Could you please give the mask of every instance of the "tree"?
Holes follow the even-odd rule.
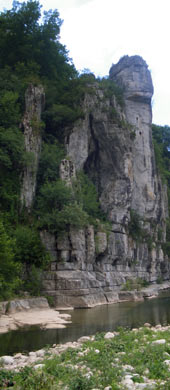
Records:
[[[169,188],[170,186],[170,127],[166,126],[161,126],[153,125],[152,127],[152,131],[154,144],[155,154],[157,166],[161,175],[163,179],[167,181]]]
[[[61,77],[61,73],[68,73],[71,77],[71,73],[75,73],[74,67],[69,64],[68,54],[64,46],[59,41],[59,37],[60,27],[62,23],[57,10],[45,11],[43,15],[43,22],[40,24],[41,10],[41,6],[39,1],[31,1],[20,3],[14,0],[13,8],[0,14],[0,69],[7,65],[11,67],[13,71],[17,69],[17,64],[22,64],[30,69],[31,67],[36,69],[40,76],[44,76],[51,79],[55,76],[59,78]]]
[[[1,220],[0,221],[0,299],[6,299],[10,297],[12,293],[18,289],[21,284],[21,279],[20,281],[19,276],[21,269],[20,264],[14,261],[14,255],[15,241],[8,236],[6,232],[3,224]]]
[[[168,126],[161,126],[153,125],[152,128],[152,133],[153,137],[155,154],[157,167],[160,174],[163,180],[167,185],[168,202],[169,210],[169,216],[170,214],[170,127]],[[163,243],[163,248],[165,253],[170,257],[170,217],[168,217],[166,223],[166,243]]]
[[[92,217],[97,218],[101,217],[101,213],[100,206],[97,193],[95,186],[85,173],[82,170],[78,175],[77,180],[74,181],[74,186],[75,196],[77,201],[82,207],[85,212]]]

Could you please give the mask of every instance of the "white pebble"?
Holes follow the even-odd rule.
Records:
[[[134,367],[133,367],[130,365],[123,365],[123,369],[126,370],[130,371],[134,371]]]
[[[151,324],[150,323],[146,323],[145,322],[144,327],[150,328],[151,326]]]
[[[27,355],[35,357],[36,356],[36,352],[29,352],[29,354]]]
[[[45,353],[45,351],[43,349],[41,350],[36,351],[36,356],[39,357],[43,357]]]
[[[135,386],[133,380],[129,378],[124,378],[121,383],[126,387],[126,389],[130,390],[135,389]]]
[[[136,390],[141,390],[145,389],[149,390],[150,388],[150,390],[155,389],[156,382],[153,382],[149,383],[136,383]]]
[[[164,344],[166,343],[166,340],[164,339],[158,339],[160,340],[156,340],[151,343],[154,344],[159,344],[157,345],[161,344],[159,345]]]
[[[0,361],[3,363],[1,364],[10,365],[14,363],[14,358],[11,356],[2,356],[0,359]]]
[[[165,360],[164,362],[169,368],[170,366],[170,360]]]
[[[161,329],[162,328],[161,324],[159,324],[154,327],[157,329]]]
[[[83,336],[77,340],[77,342],[82,343],[92,340],[91,339],[89,336]]]
[[[44,364],[38,364],[34,366],[34,368],[35,370],[40,369],[41,369],[46,365]]]
[[[110,332],[107,332],[104,337],[106,339],[111,339],[115,337],[114,333]]]

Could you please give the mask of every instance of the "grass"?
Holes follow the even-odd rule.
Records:
[[[120,329],[113,339],[105,339],[103,334],[96,334],[93,341],[91,340],[84,343],[77,349],[68,348],[65,352],[53,356],[48,352],[43,362],[43,369],[36,370],[32,367],[26,367],[17,373],[10,371],[0,370],[0,389],[31,390],[81,390],[104,389],[110,385],[110,390],[122,390],[126,388],[122,385],[122,380],[126,375],[130,374],[134,384],[143,383],[148,383],[148,389],[152,381],[156,382],[153,387],[157,390],[170,390],[170,367],[165,362],[165,360],[170,360],[170,329],[163,330],[157,329],[153,330],[144,327],[137,330],[132,331],[124,329]],[[167,341],[163,344],[154,344],[154,340],[163,339]]]

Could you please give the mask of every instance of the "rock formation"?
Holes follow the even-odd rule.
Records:
[[[110,232],[107,236],[102,228],[96,233],[92,226],[78,231],[71,229],[64,237],[50,238],[48,233],[43,236],[44,242],[53,255],[54,260],[51,265],[51,272],[45,274],[44,288],[48,294],[54,296],[57,305],[69,305],[77,307],[86,307],[117,300],[117,292],[128,279],[141,278],[153,283],[160,277],[166,280],[169,272],[168,263],[164,255],[158,239],[158,231],[163,235],[161,240],[165,240],[166,234],[165,222],[167,215],[167,208],[166,189],[162,184],[156,169],[154,153],[152,142],[151,124],[152,120],[151,103],[153,88],[150,72],[144,60],[137,56],[132,57],[124,56],[117,65],[113,65],[110,70],[110,79],[122,88],[124,104],[121,108],[115,96],[107,97],[104,90],[97,82],[91,86],[92,92],[86,95],[84,101],[84,119],[78,120],[66,140],[67,153],[76,171],[83,169],[95,184],[98,191],[101,207],[111,222],[112,227]],[[129,234],[133,215],[138,216],[142,237],[135,237]]]
[[[29,154],[30,160],[25,169],[23,173],[23,178],[21,192],[21,202],[22,206],[24,206],[30,211],[35,194],[36,186],[36,178],[37,174],[39,157],[41,148],[41,114],[44,106],[45,96],[44,91],[42,86],[33,86],[31,83],[25,94],[25,113],[22,125],[24,130],[25,149]]]

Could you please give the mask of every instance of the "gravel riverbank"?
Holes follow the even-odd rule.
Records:
[[[0,375],[1,383],[11,383],[11,389],[23,390],[35,388],[39,390],[57,389],[72,390],[80,389],[81,390],[119,390],[123,389],[130,390],[155,389],[170,390],[170,326],[164,326],[158,325],[154,327],[147,323],[139,329],[126,330],[120,329],[116,332],[109,332],[88,337],[82,337],[75,342],[71,342],[61,345],[54,345],[49,348],[45,348],[35,352],[30,352],[28,355],[19,353],[13,356],[4,356],[0,358],[1,366]],[[30,387],[30,374],[32,379],[32,387]]]

